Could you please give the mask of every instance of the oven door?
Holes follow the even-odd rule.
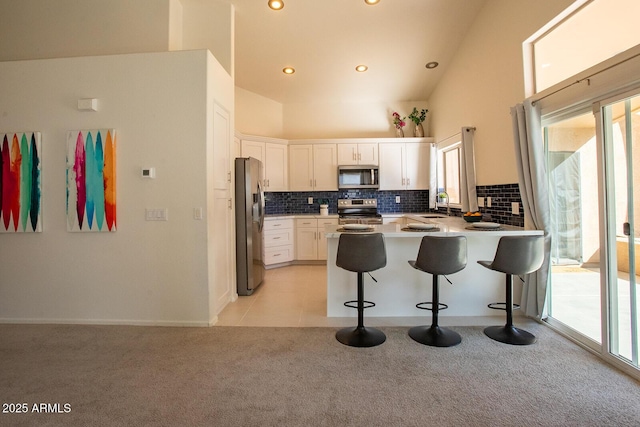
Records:
[[[361,215],[353,214],[351,215],[339,216],[339,225],[350,224],[382,224],[383,222],[381,216],[369,215]]]

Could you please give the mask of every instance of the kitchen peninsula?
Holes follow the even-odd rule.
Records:
[[[440,312],[440,316],[496,316],[496,311],[488,308],[487,304],[505,301],[505,279],[504,274],[489,270],[477,264],[477,260],[493,260],[500,236],[543,234],[543,232],[504,225],[492,230],[477,229],[459,217],[431,218],[410,215],[405,218],[411,223],[431,223],[437,225],[438,231],[406,231],[406,226],[399,224],[375,225],[373,232],[384,233],[387,256],[387,266],[371,273],[378,283],[365,276],[365,299],[376,303],[375,307],[367,309],[366,316],[381,317],[424,316],[431,314],[415,307],[418,302],[431,301],[432,275],[411,268],[407,261],[416,259],[422,237],[426,235],[441,236],[467,236],[467,265],[465,269],[448,277],[454,284],[450,284],[442,277],[440,281],[440,301],[449,305],[448,309]],[[344,306],[344,302],[356,299],[356,273],[347,271],[336,266],[336,256],[339,238],[342,233],[340,226],[327,226],[325,230],[328,244],[327,277],[327,317],[356,317],[357,311]],[[522,287],[520,280],[514,280],[514,301],[519,301]]]

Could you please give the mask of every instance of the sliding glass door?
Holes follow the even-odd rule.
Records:
[[[560,323],[577,336],[585,336],[595,348],[600,345],[602,332],[601,309],[601,297],[599,216],[596,125],[594,114],[589,112],[565,118],[546,127],[544,131],[548,169],[552,243],[551,252],[551,280],[548,296],[548,314],[553,321]]]
[[[603,103],[600,111],[605,152],[607,229],[607,242],[609,251],[608,288],[609,295],[608,308],[609,333],[608,337],[610,353],[638,367],[638,282],[637,271],[640,237],[640,137],[640,95]]]
[[[639,297],[637,269],[640,258],[640,94],[636,92],[594,104],[592,111],[567,116],[551,122],[544,129],[548,171],[552,237],[551,262],[551,278],[548,290],[547,307],[548,320],[584,344],[638,369],[640,348],[638,311]]]

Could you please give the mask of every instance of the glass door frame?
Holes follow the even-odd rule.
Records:
[[[600,133],[602,126],[595,114],[592,102],[582,103],[569,108],[556,110],[552,113],[544,114],[542,118],[543,136],[543,141],[546,159],[546,168],[549,175],[547,128],[554,124],[591,113],[594,119],[596,144],[596,159],[598,180],[598,200],[603,200],[603,193],[604,153]],[[561,321],[549,315],[552,311],[553,279],[550,270],[543,320],[548,325],[583,347],[602,356],[606,353],[604,346],[603,335],[600,342],[596,341]],[[602,254],[598,266],[601,272],[605,270],[606,266],[605,262],[607,249],[603,247],[602,242],[605,242],[603,233],[602,220],[604,213],[604,203],[599,203],[599,210],[600,224],[598,237]],[[602,291],[606,286],[606,279],[600,273],[600,285],[601,297],[600,301],[601,335],[607,325],[604,319],[606,315],[604,300],[605,296]],[[640,378],[640,371],[638,377]]]
[[[600,204],[604,214],[601,229],[606,256],[601,259],[605,261],[606,275],[600,276],[606,278],[606,282],[601,290],[605,302],[602,306],[603,336],[603,352],[616,363],[620,363],[632,369],[637,371],[638,360],[637,299],[635,293],[635,269],[634,245],[629,245],[629,252],[630,274],[633,278],[630,282],[630,297],[631,311],[630,322],[632,349],[631,366],[625,359],[612,353],[612,349],[618,348],[619,334],[616,324],[618,309],[617,291],[618,281],[617,253],[616,208],[614,166],[613,144],[605,142],[614,140],[610,127],[604,125],[613,121],[606,107],[628,100],[634,97],[640,97],[640,89],[637,88],[600,101],[593,104],[594,115],[598,126],[597,135],[603,156],[604,172],[599,184],[604,202]],[[631,236],[634,236],[633,197],[633,162],[631,145],[633,141],[627,135],[625,150],[626,154],[627,180],[627,213]],[[625,107],[625,130],[628,134],[631,124]]]
[[[640,95],[640,85],[632,85],[624,89],[610,93],[604,97],[584,101],[564,109],[557,109],[548,115],[543,113],[542,122],[543,128],[559,121],[583,114],[591,109],[596,129],[596,144],[598,187],[598,207],[600,218],[599,235],[601,255],[599,265],[600,270],[601,314],[601,343],[596,342],[551,317],[544,318],[545,323],[586,349],[597,354],[606,361],[634,378],[640,380],[640,369],[635,367],[622,358],[611,353],[611,339],[612,303],[613,299],[609,283],[617,282],[617,268],[615,206],[612,206],[615,198],[605,184],[613,179],[613,159],[610,152],[612,148],[605,146],[605,121],[604,107],[617,102]],[[548,314],[549,300],[552,290],[548,292],[545,312]]]

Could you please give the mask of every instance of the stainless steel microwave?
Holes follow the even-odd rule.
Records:
[[[379,171],[377,165],[343,165],[338,167],[338,188],[341,189],[363,189],[362,188],[375,189],[379,188]]]

